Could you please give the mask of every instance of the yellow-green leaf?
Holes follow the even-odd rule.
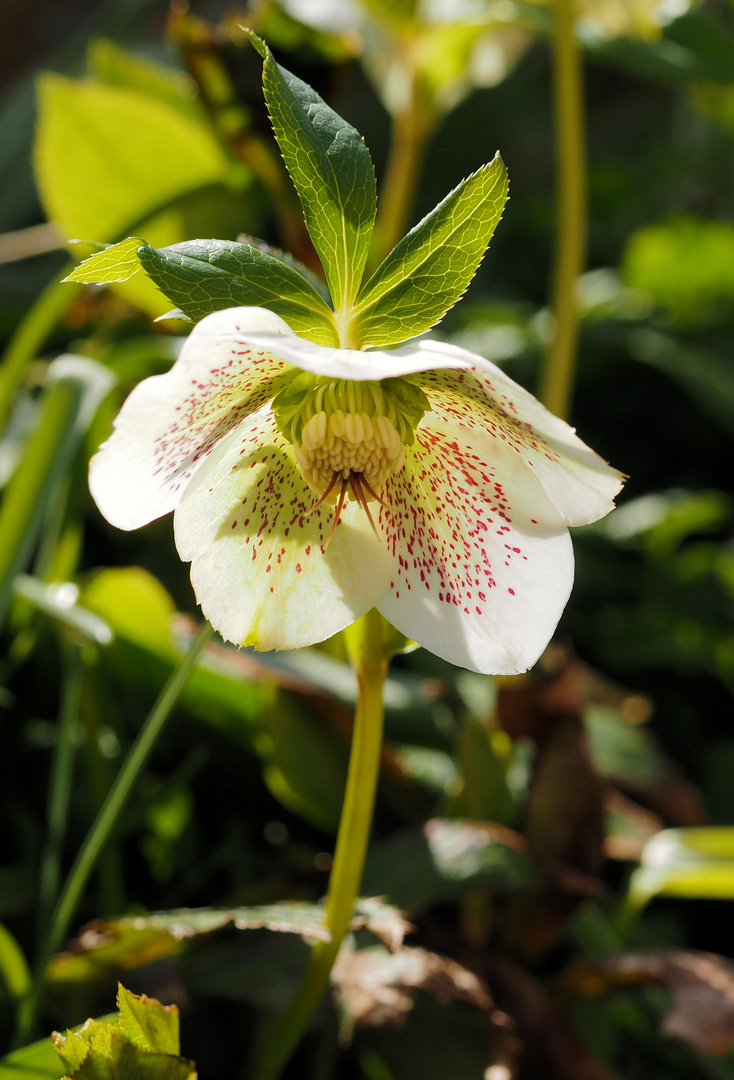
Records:
[[[508,192],[507,173],[498,153],[494,159],[460,184],[396,245],[361,291],[355,304],[350,333],[356,347],[383,346],[400,342],[424,332],[437,323],[464,293],[479,265],[502,214]]]
[[[90,284],[101,284],[127,281],[141,270],[141,264],[136,253],[144,241],[137,237],[129,237],[119,243],[111,245],[83,260],[64,280]]]
[[[138,91],[89,81],[71,80],[55,74],[45,74],[39,81],[39,114],[35,151],[36,178],[45,211],[64,237],[112,241],[185,192],[223,181],[229,170],[229,162],[210,130],[174,106]]]

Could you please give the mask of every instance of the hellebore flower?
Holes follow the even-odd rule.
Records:
[[[401,633],[455,664],[486,673],[516,673],[532,666],[549,640],[568,599],[573,579],[573,554],[567,526],[592,522],[610,511],[622,478],[566,426],[489,361],[457,347],[426,339],[388,352],[326,348],[296,336],[280,317],[262,308],[231,308],[207,316],[194,328],[171,372],[145,380],[130,395],[117,418],[114,433],[90,462],[90,487],[102,514],[115,526],[129,531],[175,509],[175,540],[181,558],[191,562],[192,583],[205,615],[226,640],[264,650],[302,647],[326,639],[375,606]]]

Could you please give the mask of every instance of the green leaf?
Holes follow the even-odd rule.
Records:
[[[133,995],[118,983],[118,1015],[97,1020],[91,1019],[75,1032],[67,1031],[65,1035],[55,1031],[52,1037],[53,1046],[68,1072],[67,1080],[163,1080],[196,1080],[195,1064],[179,1056],[178,1011],[177,1006],[164,1006],[155,999]]]
[[[627,284],[648,294],[656,302],[666,309],[676,322],[689,326],[698,326],[716,316],[719,311],[726,316],[730,313],[734,297],[734,226],[729,222],[681,217],[670,221],[643,227],[632,236],[624,256],[623,275]]]
[[[52,1039],[49,1037],[17,1050],[0,1060],[0,1080],[58,1080],[65,1068],[57,1053]]]
[[[111,1029],[99,1031],[91,1043],[89,1055],[79,1069],[72,1074],[69,1080],[162,1080],[187,1080],[196,1075],[193,1062],[170,1054],[148,1051],[128,1042]]]
[[[236,238],[239,243],[253,247],[287,264],[294,269],[312,285],[328,304],[330,299],[328,288],[313,272],[290,253],[281,249],[268,244],[258,238],[241,234]]]
[[[190,114],[197,114],[199,107],[195,83],[191,77],[181,72],[154,64],[121,48],[108,39],[98,38],[91,42],[87,50],[87,66],[91,75],[97,80],[108,85],[136,90],[170,104]]]
[[[260,41],[256,46],[264,57],[263,88],[275,134],[288,170],[302,204],[306,225],[323,266],[328,285],[337,310],[347,309],[356,295],[362,278],[376,211],[376,182],[370,154],[360,134],[328,106],[312,88],[276,63],[269,51]]]
[[[229,162],[209,128],[182,113],[180,109],[135,90],[70,79],[48,73],[39,79],[39,115],[35,148],[36,177],[45,212],[64,237],[112,241],[183,193],[225,180],[230,170]]]
[[[58,1032],[54,1032],[51,1037],[56,1052],[63,1062],[67,1070],[73,1072],[79,1068],[89,1055],[89,1048],[92,1037],[99,1029],[101,1021],[90,1019],[77,1031],[67,1030],[65,1036]]]
[[[502,214],[508,192],[507,173],[498,153],[494,159],[460,184],[396,245],[360,292],[352,315],[351,335],[355,347],[390,345],[423,333],[438,322],[463,294],[475,273]]]
[[[158,249],[146,244],[139,249],[138,256],[146,272],[159,288],[190,318],[199,319],[212,312],[236,305],[251,305],[265,307],[281,316],[297,334],[321,345],[338,346],[339,340],[332,311],[313,286],[287,263],[253,246],[224,240],[197,240]]]
[[[180,1053],[179,1028],[179,1012],[175,1006],[164,1006],[160,1002],[145,995],[137,996],[128,991],[119,983],[117,1003],[120,1015],[120,1027],[126,1039],[140,1048],[176,1055]]]
[[[734,899],[734,827],[722,826],[667,829],[657,833],[644,847],[639,868],[631,876],[628,895],[623,910],[623,917],[635,914],[655,896],[659,895],[685,898],[712,899]]]
[[[15,938],[4,925],[0,922],[0,979],[13,1000],[19,1001],[29,993],[32,983],[32,978],[28,963],[22,950]]]
[[[186,909],[107,920],[98,920],[81,936],[74,948],[55,957],[49,969],[49,978],[52,984],[79,984],[93,980],[112,971],[131,970],[180,953],[187,943],[232,927],[239,931],[264,929],[281,934],[295,934],[310,942],[329,941],[329,934],[324,925],[324,905],[302,902],[282,902],[274,904],[224,909]],[[366,928],[389,947],[399,947],[409,927],[398,911],[378,898],[361,898],[356,902],[352,929]],[[117,998],[126,1037],[135,1041],[141,1037],[132,1019],[126,1019],[131,1011],[140,1011],[141,1005],[127,1006],[122,998]],[[147,1023],[150,1037],[160,1038],[151,1027],[164,1021],[149,1009]],[[165,1021],[164,1035],[172,1021]],[[153,1049],[164,1049],[159,1042]]]
[[[141,265],[137,253],[144,241],[137,237],[129,237],[119,243],[109,246],[85,259],[63,280],[67,282],[79,282],[85,284],[102,284],[127,281],[141,270]]]

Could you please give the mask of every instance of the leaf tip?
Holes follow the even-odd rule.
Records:
[[[245,26],[241,26],[241,28],[249,40],[252,47],[256,50],[263,60],[267,59],[269,53],[269,49],[265,41],[258,36],[253,30]]]

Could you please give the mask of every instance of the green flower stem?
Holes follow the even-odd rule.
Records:
[[[4,354],[0,371],[0,432],[3,430],[12,405],[15,393],[22,380],[28,364],[36,357],[44,342],[64,311],[83,287],[61,283],[63,279],[75,266],[73,262],[66,265],[50,283],[35,302],[21,322],[11,339]]]
[[[382,651],[382,617],[373,609],[346,631],[346,641],[358,679],[358,695],[350,760],[344,801],[326,902],[324,925],[330,932],[331,940],[314,946],[306,972],[286,1012],[273,1031],[255,1073],[257,1080],[277,1080],[305,1031],[328,985],[331,970],[349,926],[361,882],[371,826],[379,770],[383,723],[383,685],[387,667]]]
[[[57,898],[60,878],[61,861],[66,833],[80,713],[83,678],[83,666],[79,644],[73,644],[66,658],[64,683],[57,727],[56,742],[51,766],[47,818],[47,837],[41,860],[39,895],[39,929],[42,933]]]
[[[22,1046],[32,1037],[38,1014],[46,970],[51,959],[64,940],[84,891],[100,855],[172,711],[201,652],[213,633],[211,626],[206,623],[167,682],[142,727],[112,786],[105,802],[80,848],[52,915],[45,938],[41,943],[34,971],[33,988],[19,1009],[15,1047]]]
[[[558,183],[557,210],[557,246],[553,303],[554,331],[543,374],[540,396],[543,404],[561,418],[567,415],[573,386],[579,319],[576,293],[577,281],[583,269],[586,249],[587,179],[583,110],[582,67],[581,54],[575,34],[575,0],[556,0],[556,17],[554,37],[554,92],[556,123]]]

